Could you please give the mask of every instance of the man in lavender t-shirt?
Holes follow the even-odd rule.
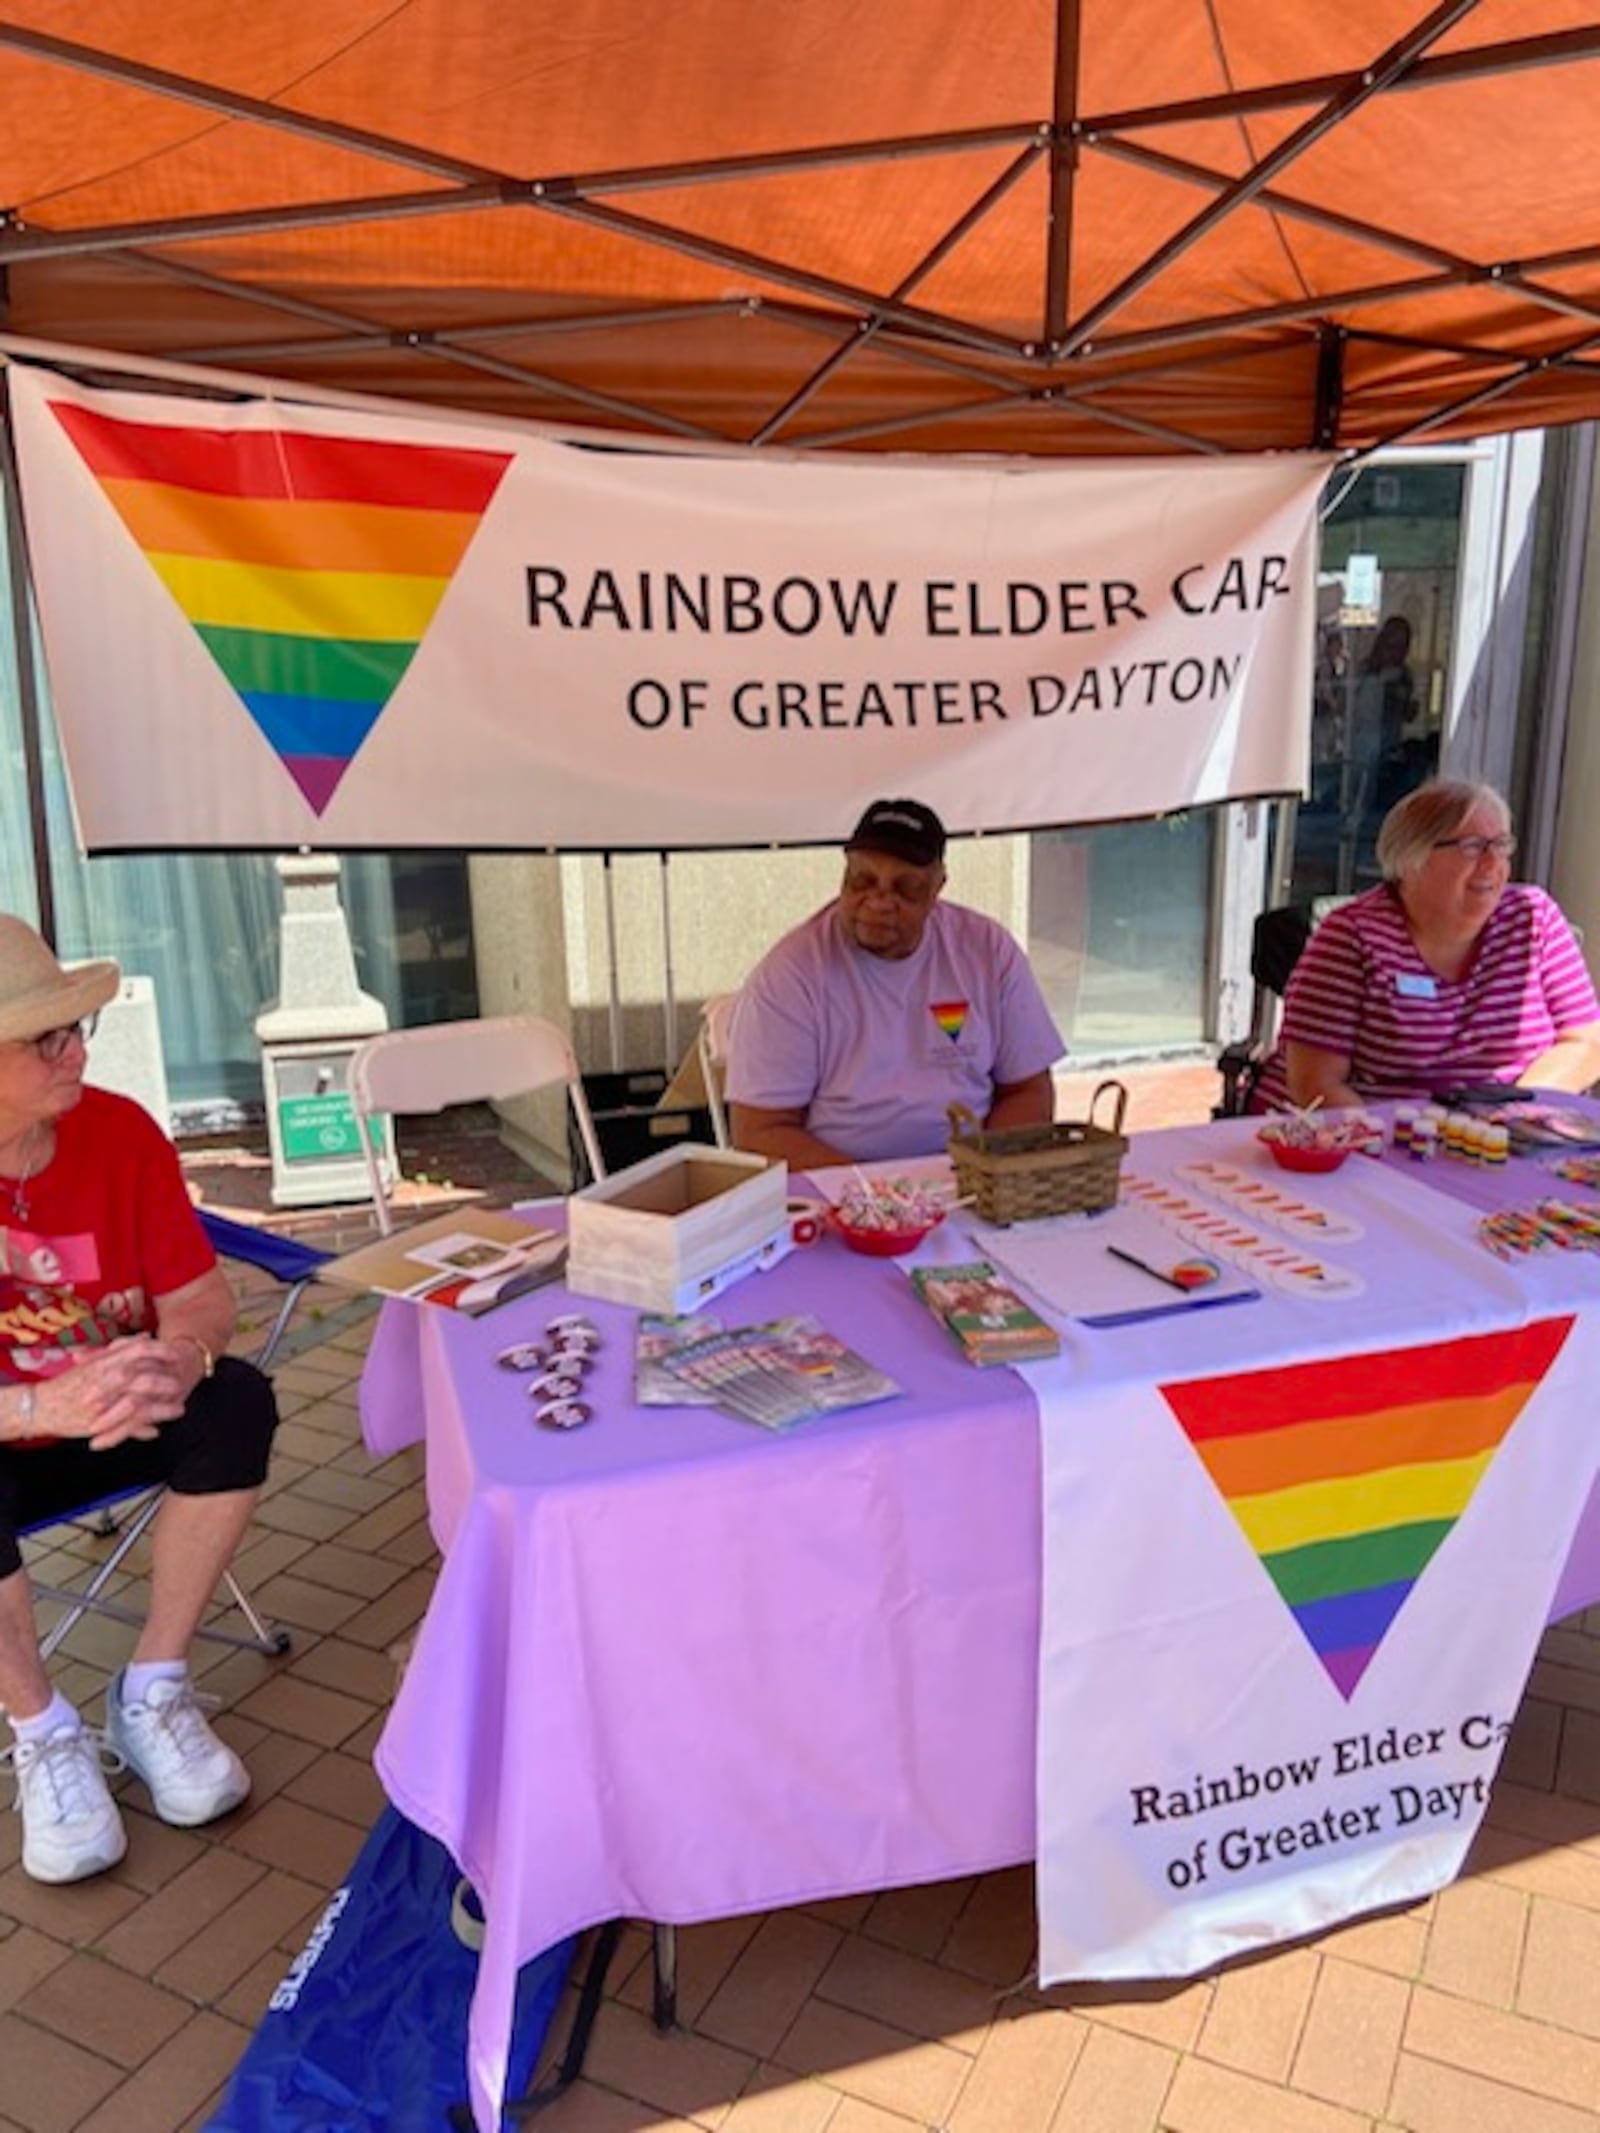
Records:
[[[840,896],[777,942],[738,994],[728,1039],[727,1088],[735,1145],[807,1169],[850,1160],[892,1159],[941,1152],[948,1141],[947,1106],[958,1101],[991,1126],[1044,1123],[1053,1117],[1052,1065],[1065,1049],[1022,950],[1007,929],[976,911],[943,901],[945,832],[935,813],[914,800],[882,800],[867,809],[849,840]]]

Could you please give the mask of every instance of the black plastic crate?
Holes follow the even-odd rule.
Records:
[[[582,1078],[601,1154],[608,1172],[619,1170],[685,1142],[713,1143],[713,1131],[710,1110],[705,1106],[656,1108],[672,1077],[664,1068],[649,1068],[587,1075]],[[569,1152],[576,1186],[591,1182],[577,1127],[569,1115]]]

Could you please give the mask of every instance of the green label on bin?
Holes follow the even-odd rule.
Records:
[[[361,1156],[361,1145],[351,1097],[343,1091],[282,1099],[279,1104],[280,1137],[285,1161],[296,1162]],[[381,1125],[374,1119],[368,1129],[374,1147],[381,1147]]]

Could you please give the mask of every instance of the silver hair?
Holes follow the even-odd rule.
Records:
[[[1494,812],[1503,833],[1511,828],[1511,811],[1504,797],[1491,785],[1461,780],[1436,779],[1420,785],[1397,802],[1386,815],[1376,838],[1376,855],[1383,878],[1393,884],[1419,872],[1440,840],[1454,836],[1470,815],[1481,808]]]

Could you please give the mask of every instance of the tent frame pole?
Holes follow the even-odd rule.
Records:
[[[57,945],[57,914],[49,845],[48,818],[43,769],[42,730],[35,641],[29,595],[30,575],[25,525],[22,516],[8,376],[0,375],[0,485],[3,489],[9,602],[18,681],[18,704],[39,932],[53,947]]]

